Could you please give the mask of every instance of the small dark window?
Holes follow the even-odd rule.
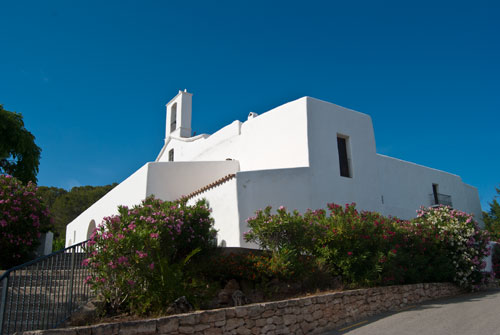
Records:
[[[172,150],[169,150],[168,159],[168,161],[172,161],[173,163],[174,159],[174,149],[170,149]]]
[[[348,156],[347,147],[347,139],[342,137],[337,137],[338,152],[339,158],[340,175],[344,177],[351,177],[350,173]]]
[[[171,108],[171,119],[170,132],[173,132],[176,128],[176,121],[177,107],[177,103],[174,103]]]
[[[436,205],[440,204],[439,197],[438,188],[438,184],[432,184],[433,193],[434,203]]]

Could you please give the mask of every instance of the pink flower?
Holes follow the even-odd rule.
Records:
[[[135,285],[135,281],[131,280],[127,280],[127,282],[130,286],[134,286]]]
[[[156,239],[160,236],[159,235],[158,233],[151,233],[150,236],[151,238]]]
[[[89,264],[90,259],[88,258],[84,259],[82,262],[82,266],[88,266]]]
[[[348,256],[352,256],[354,254],[350,251],[347,252]]]
[[[153,270],[155,265],[153,261],[149,266],[150,269]]]
[[[118,263],[119,264],[128,265],[128,258],[126,256],[123,256],[119,257],[117,261]]]
[[[143,251],[136,250],[136,255],[137,253],[138,257],[142,259],[143,258],[147,257],[149,255],[145,252],[141,252]]]

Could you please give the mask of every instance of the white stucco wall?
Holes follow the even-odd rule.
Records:
[[[167,161],[169,150],[174,148],[174,161],[201,161],[224,160],[228,158],[240,161],[240,171],[308,166],[309,162],[307,140],[307,115],[306,110],[307,98],[302,98],[281,106],[244,122],[235,121],[207,138],[202,137],[195,141],[187,141],[183,139],[171,138],[158,161]]]
[[[116,213],[116,207],[121,204],[129,206],[137,204],[147,196],[153,194],[164,200],[173,200],[203,187],[228,174],[237,172],[236,178],[207,191],[190,200],[191,203],[201,198],[207,198],[212,208],[216,227],[219,231],[219,241],[224,240],[227,246],[255,246],[246,244],[243,240],[243,233],[248,230],[245,219],[254,215],[255,210],[271,205],[276,208],[282,205],[303,212],[307,209],[325,208],[327,203],[342,204],[356,202],[358,209],[375,211],[407,219],[415,216],[417,210],[421,205],[428,206],[433,184],[439,184],[439,193],[451,195],[453,207],[474,214],[481,223],[481,210],[477,189],[466,184],[456,175],[377,154],[374,131],[370,116],[330,103],[308,97],[304,97],[278,107],[244,122],[235,121],[213,134],[184,137],[178,130],[171,134],[167,128],[165,144],[155,163],[148,163],[91,207],[67,226],[67,244],[85,240],[89,223],[92,219],[98,224],[104,216]],[[190,128],[191,108],[190,95],[186,92],[180,92],[168,105],[177,101],[177,120],[183,124],[185,129]],[[337,136],[347,139],[350,170],[350,177],[340,176]],[[170,149],[174,149],[174,162],[167,162]],[[170,126],[167,107],[167,127]]]
[[[479,196],[477,188],[473,186],[463,183],[464,191],[466,199],[467,207],[466,212],[474,214],[475,219],[476,219],[482,228],[484,228],[484,224],[481,205]]]
[[[312,181],[310,187],[319,199],[323,199],[322,208],[328,203],[342,204],[355,202],[358,208],[377,211],[381,210],[379,173],[377,168],[375,138],[371,118],[367,115],[326,102],[312,98],[307,98],[308,104],[308,141]],[[339,158],[337,144],[337,136],[348,137],[348,145],[350,153],[350,162],[351,177],[344,177],[340,175]]]
[[[240,233],[238,237],[240,246],[245,247],[255,248],[255,245],[246,243],[243,239],[243,234],[249,230],[246,219],[255,215],[255,210],[262,209],[269,205],[275,210],[283,205],[290,210],[296,209],[301,212],[305,212],[309,208],[313,209],[323,207],[321,197],[312,187],[310,168],[291,168],[289,169],[261,170],[257,171],[245,171],[237,173],[237,188],[239,220],[239,229]]]
[[[87,240],[87,231],[90,223],[93,219],[97,225],[101,222],[103,217],[113,215],[118,213],[117,206],[122,205],[132,206],[141,202],[146,196],[147,175],[149,162],[143,166],[133,174],[114,188],[70,223],[66,226],[66,246],[67,246]]]
[[[198,200],[203,199],[207,200],[212,211],[211,215],[215,222],[214,226],[217,231],[217,241],[218,245],[229,247],[236,247],[240,246],[240,239],[239,237],[242,233],[238,224],[239,218],[236,191],[236,180],[234,178],[192,198],[188,202],[189,206],[195,204]]]
[[[218,161],[216,162],[162,162],[148,163],[147,196],[151,195],[164,200],[175,200],[192,192],[208,184],[229,174],[233,174],[239,171],[239,161]]]
[[[416,211],[422,205],[427,207],[431,205],[429,195],[433,193],[432,184],[438,184],[439,193],[443,194],[450,195],[452,199],[453,208],[474,214],[478,221],[482,224],[481,208],[477,194],[477,189],[463,183],[459,176],[442,171],[382,155],[377,155],[379,170],[379,176],[381,188],[381,193],[384,198],[384,204],[382,207],[382,213],[386,215],[391,215],[403,218],[410,218],[415,217]]]
[[[240,164],[236,161],[222,161],[220,162],[151,162],[146,164],[124,181],[91,206],[68,225],[66,229],[66,246],[86,240],[89,225],[93,219],[97,226],[104,217],[117,214],[119,205],[125,205],[131,207],[138,204],[148,196],[152,195],[163,200],[175,200],[229,174],[237,173]]]

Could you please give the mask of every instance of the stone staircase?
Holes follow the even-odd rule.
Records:
[[[55,257],[42,259],[40,262],[32,264],[26,267],[14,270],[9,273],[7,294],[4,300],[4,307],[0,301],[0,312],[3,307],[3,324],[0,324],[0,335],[8,335],[23,331],[55,328],[67,319],[71,313],[90,299],[91,293],[88,285],[83,284],[89,270],[80,265],[86,256],[84,253],[66,253],[62,252]],[[4,286],[7,281],[5,279],[0,281],[0,300],[4,290]]]

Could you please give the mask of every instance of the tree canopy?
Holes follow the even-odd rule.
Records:
[[[496,189],[497,194],[493,200],[490,204],[490,210],[487,212],[483,212],[483,221],[484,219],[486,229],[489,231],[493,239],[500,240],[500,205],[497,199],[500,197],[500,187]]]
[[[38,187],[38,193],[41,197],[43,202],[49,209],[54,222],[56,238],[65,236],[66,225],[76,218],[79,215],[116,186],[118,184],[114,183],[110,185],[100,186],[89,186],[73,187],[69,192],[62,188],[42,186]]]
[[[12,175],[26,184],[30,181],[36,183],[41,150],[35,143],[35,137],[24,127],[23,116],[19,113],[6,111],[0,103],[0,173]]]

